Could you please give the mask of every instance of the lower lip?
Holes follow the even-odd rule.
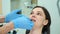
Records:
[[[32,21],[35,22],[36,22],[36,20]]]

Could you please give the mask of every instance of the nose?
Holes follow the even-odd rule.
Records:
[[[36,15],[32,15],[32,18],[36,18]]]

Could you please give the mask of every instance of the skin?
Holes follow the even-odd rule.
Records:
[[[31,31],[30,30],[30,34],[42,34],[42,29],[44,25],[47,25],[48,21],[45,17],[45,16],[44,12],[42,8],[34,8],[31,13],[30,16],[30,17],[34,23],[34,25]]]
[[[13,29],[14,29],[14,25],[13,22],[10,22],[5,25],[1,27],[0,28],[0,34],[6,34]]]
[[[0,16],[0,23],[3,23],[5,18],[4,16]]]

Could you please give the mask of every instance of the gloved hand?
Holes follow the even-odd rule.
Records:
[[[12,20],[13,24],[14,24],[14,28],[20,28],[24,29],[31,30],[34,24],[31,20],[32,19],[27,18],[29,17],[23,16],[21,17],[20,17],[14,20]]]
[[[21,17],[21,14],[18,13],[21,13],[21,10],[15,10],[13,11],[7,15],[6,14],[5,21],[6,22],[10,22],[10,21],[19,17]]]

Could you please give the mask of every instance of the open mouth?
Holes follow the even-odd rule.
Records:
[[[31,21],[36,22],[36,20],[32,19],[31,20]]]

